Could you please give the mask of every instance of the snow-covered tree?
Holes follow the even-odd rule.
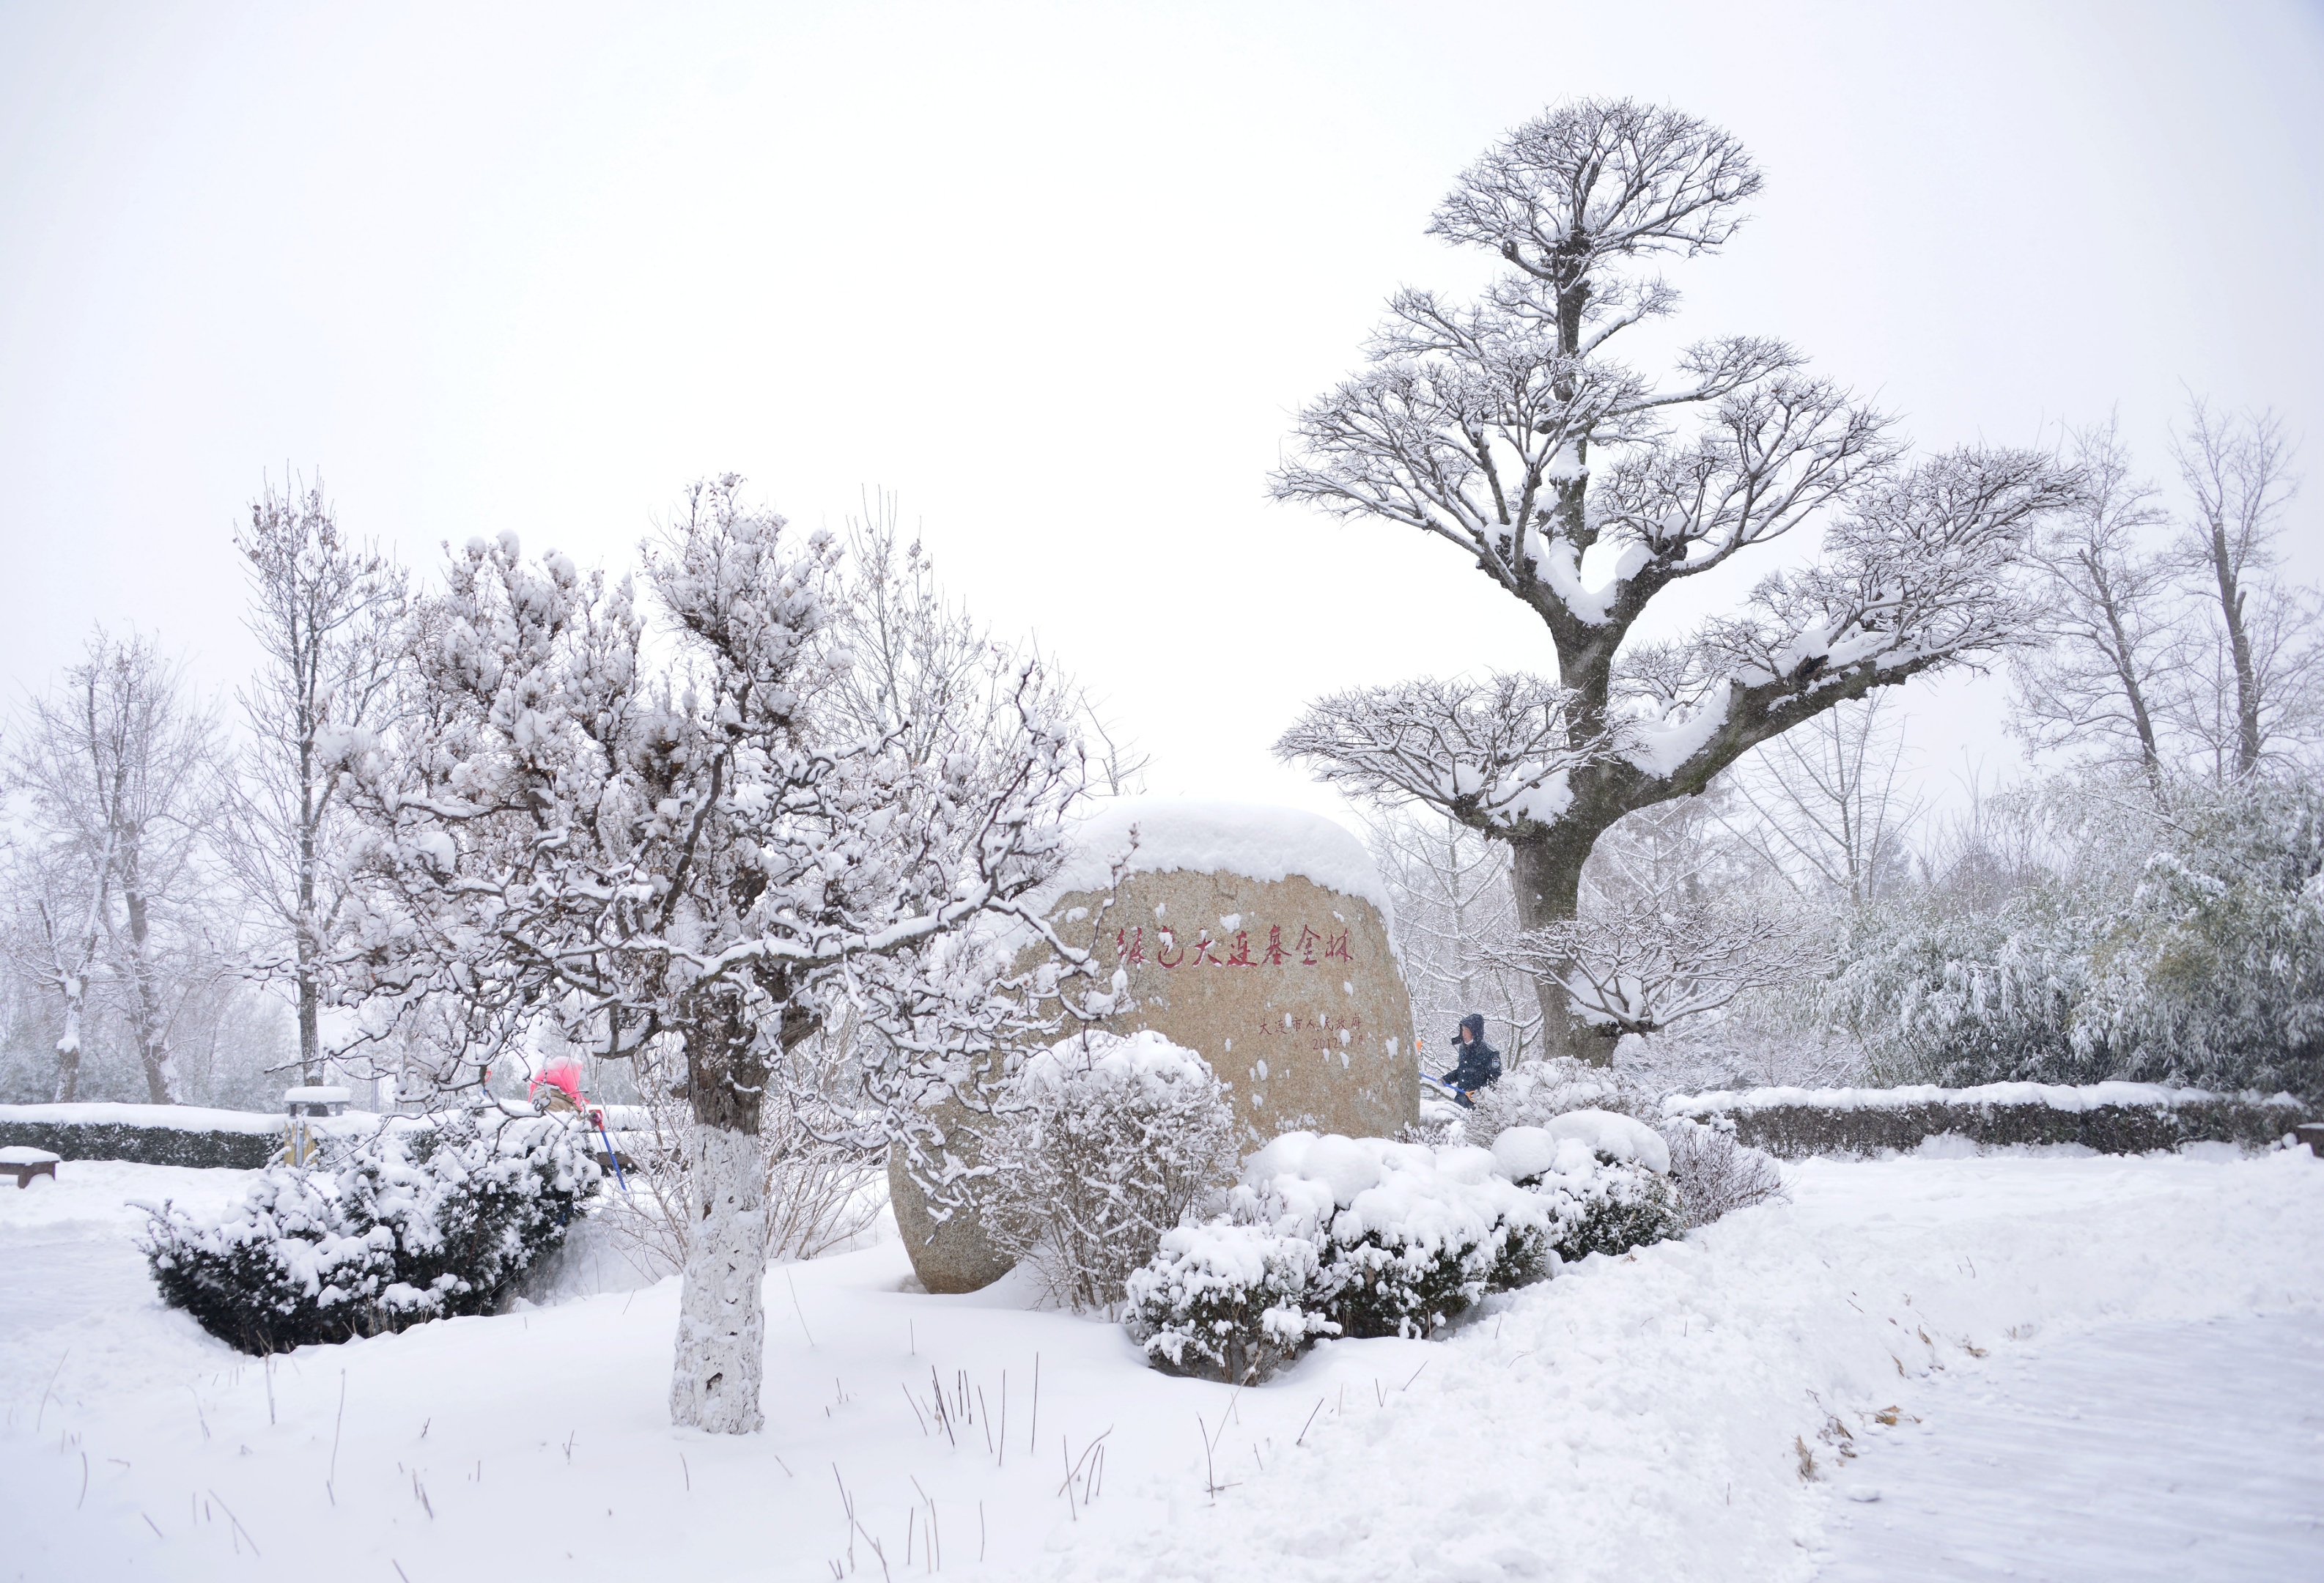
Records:
[[[1498,678],[1487,690],[1432,683],[1367,690],[1323,700],[1277,746],[1358,796],[1427,804],[1510,844],[1519,919],[1537,929],[1572,918],[1584,864],[1599,834],[1634,810],[1698,791],[1748,750],[1846,701],[2017,641],[2030,620],[2011,579],[2029,529],[2073,494],[2071,476],[2034,452],[1967,447],[1908,464],[1887,419],[1805,370],[1803,356],[1778,340],[1735,335],[1693,344],[1662,382],[1608,354],[1618,334],[1675,309],[1677,292],[1643,266],[1656,256],[1716,253],[1729,240],[1761,179],[1738,140],[1691,115],[1626,101],[1578,100],[1526,123],[1486,153],[1435,212],[1433,233],[1499,255],[1510,271],[1474,302],[1410,289],[1394,297],[1365,370],[1302,411],[1295,456],[1274,478],[1276,498],[1406,526],[1450,544],[1546,628],[1556,681]],[[1747,607],[1674,641],[1646,641],[1638,626],[1658,597],[1800,529],[1821,527],[1821,554],[1759,582]],[[1551,1047],[1606,1060],[1605,1040],[1571,1017],[1553,976],[1539,983]]]
[[[1785,983],[1802,974],[1809,957],[1794,922],[1765,908],[1666,894],[1520,934],[1509,941],[1482,948],[1484,961],[1561,987],[1575,1018],[1612,1042],[1626,1034],[1650,1035],[1680,1026],[1726,1008],[1748,991]]]
[[[408,578],[375,548],[343,533],[318,478],[309,485],[263,490],[235,542],[245,563],[253,601],[247,621],[266,662],[239,698],[251,735],[236,773],[228,778],[220,848],[228,868],[274,936],[262,953],[267,968],[289,979],[295,999],[302,1081],[321,1082],[321,966],[344,896],[345,815],[318,744],[353,730],[376,728],[392,700]]]
[[[2282,580],[2279,543],[2298,483],[2291,471],[2292,447],[2279,420],[2264,414],[2221,419],[2198,400],[2174,444],[2174,456],[2192,508],[2172,549],[2190,596],[2205,612],[2199,637],[2190,645],[2174,722],[2221,776],[2248,777],[2265,764],[2281,764],[2324,738],[2324,610],[2316,592]]]
[[[1084,776],[1076,741],[1039,709],[1040,678],[1028,672],[1010,699],[1007,731],[911,756],[888,735],[825,734],[817,713],[848,661],[829,638],[839,546],[748,505],[732,475],[696,486],[646,561],[645,579],[676,654],[656,664],[630,581],[610,584],[557,553],[527,561],[512,534],[454,554],[446,593],[419,603],[407,712],[387,737],[349,732],[333,751],[369,832],[363,887],[337,965],[374,1033],[427,1006],[458,1008],[439,1082],[464,1083],[544,1017],[601,1055],[672,1040],[681,1050],[692,1112],[687,1174],[699,1191],[686,1250],[671,1404],[674,1422],[731,1433],[760,1427],[765,1247],[761,1109],[793,1050],[846,1001],[862,1007],[886,1035],[866,1091],[891,1107],[966,1074],[1027,1004],[1056,986],[1008,982],[985,924],[1043,928],[1023,901],[1059,861],[1063,815]]]
[[[2073,436],[2074,458],[2084,480],[2080,495],[2032,546],[2042,593],[2037,607],[2045,646],[2025,648],[2012,658],[2015,691],[2013,725],[2034,750],[2061,750],[2100,762],[2132,762],[2152,781],[2163,773],[2174,634],[2171,568],[2152,538],[2168,518],[2154,486],[2135,478],[2127,449],[2111,419],[2105,427],[2080,430]]]
[[[1470,827],[1423,808],[1395,807],[1382,810],[1369,822],[1367,844],[1395,903],[1390,926],[1400,971],[1412,997],[1415,1025],[1424,1044],[1423,1063],[1448,1064],[1456,1058],[1452,1029],[1471,1011],[1483,1014],[1509,1068],[1522,1063],[1538,1045],[1540,1008],[1529,978],[1482,960],[1480,943],[1507,941],[1518,933],[1508,881],[1508,851]]]
[[[1922,801],[1906,782],[1903,724],[1887,710],[1887,697],[1875,693],[1856,703],[1835,708],[1764,744],[1725,778],[1744,810],[1727,823],[1771,873],[1780,876],[1803,899],[1861,908],[1881,898],[1910,873],[1910,833],[1923,813]]]
[[[844,545],[850,574],[833,612],[833,628],[854,661],[835,683],[823,713],[862,733],[897,735],[899,750],[918,763],[941,745],[956,749],[959,734],[999,728],[1014,713],[1011,698],[1029,661],[1039,665],[1042,709],[1053,717],[1075,720],[1094,743],[1091,762],[1093,792],[1111,796],[1141,792],[1148,758],[1102,713],[1084,688],[1028,646],[1004,641],[945,594],[932,557],[918,536],[906,539],[895,495],[883,493],[867,502],[864,516],[849,520]]]
[[[7,770],[8,787],[22,799],[25,864],[42,960],[37,974],[60,1002],[57,1097],[76,1095],[93,993],[109,993],[134,1044],[151,1103],[178,1103],[180,1097],[170,1039],[180,1003],[211,966],[204,938],[215,907],[200,861],[203,838],[211,824],[215,722],[190,696],[182,667],[162,657],[146,638],[115,640],[99,632],[53,693],[31,699]]]

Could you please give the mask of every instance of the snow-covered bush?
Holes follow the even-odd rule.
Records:
[[[982,1220],[992,1247],[1030,1268],[1054,1299],[1078,1311],[1119,1311],[1129,1276],[1154,1257],[1165,1235],[1230,1176],[1235,1158],[1232,1115],[1222,1087],[1202,1057],[1149,1029],[1126,1036],[1089,1030],[1031,1057],[1019,1071],[1006,1107],[1014,1112],[985,1146],[982,1162],[992,1170]]]
[[[2218,1088],[2284,1089],[2313,1100],[2324,1098],[2324,795],[2312,784],[2257,782],[2175,808],[2178,837],[2144,863],[2128,908],[2095,953],[2094,982],[2075,1025],[2077,1045],[2120,1052],[2112,1076]]]
[[[1607,1110],[1646,1119],[1660,1116],[1659,1099],[1634,1078],[1613,1068],[1594,1066],[1571,1057],[1533,1060],[1507,1072],[1499,1081],[1472,1096],[1472,1109],[1466,1119],[1466,1136],[1471,1142],[1489,1146],[1500,1133],[1512,1127],[1542,1127],[1558,1117],[1586,1109]]]
[[[1219,1222],[1171,1231],[1153,1262],[1130,1277],[1130,1326],[1157,1368],[1237,1381],[1264,1379],[1318,1337],[1429,1336],[1486,1296],[1547,1277],[1563,1260],[1621,1251],[1683,1230],[1677,1196],[1664,1174],[1671,1163],[1660,1134],[1628,1117],[1585,1109],[1542,1127],[1507,1130],[1492,1149],[1286,1133],[1248,1159]]]
[[[2305,782],[2242,784],[2061,785],[2023,816],[2067,861],[1995,906],[1939,888],[1860,916],[1840,945],[1840,965],[1821,991],[1822,1015],[1868,1047],[1876,1073],[1889,1081],[1963,1086],[2018,1080],[2077,1085],[2117,1079],[2324,1096],[2324,795]]]
[[[1337,1326],[1309,1305],[1317,1283],[1318,1250],[1315,1241],[1261,1226],[1229,1223],[1174,1228],[1164,1234],[1155,1257],[1125,1281],[1131,1334],[1141,1342],[1149,1362],[1163,1372],[1239,1385],[1261,1383]]]
[[[1687,1225],[1683,1201],[1668,1174],[1671,1165],[1670,1147],[1661,1133],[1631,1117],[1587,1108],[1554,1118],[1543,1126],[1508,1128],[1494,1140],[1491,1154],[1495,1168],[1514,1183],[1550,1198],[1555,1206],[1549,1249],[1563,1263],[1598,1253],[1618,1255],[1632,1248],[1682,1235]]]
[[[1666,1118],[1660,1130],[1669,1150],[1671,1177],[1677,1189],[1688,1229],[1708,1225],[1735,1210],[1766,1202],[1788,1201],[1789,1194],[1774,1155],[1742,1144],[1736,1137],[1733,1119],[1721,1117],[1708,1124],[1685,1117]]]
[[[216,1223],[204,1223],[170,1202],[151,1207],[143,1247],[166,1304],[185,1310],[209,1333],[243,1351],[260,1355],[404,1329],[435,1318],[490,1311],[521,1274],[563,1242],[566,1227],[599,1176],[579,1127],[568,1120],[460,1111],[439,1116],[423,1128],[384,1126],[321,1168],[270,1167]]]
[[[1434,1149],[1392,1142],[1296,1132],[1281,1136],[1248,1160],[1229,1203],[1233,1219],[1313,1242],[1318,1249],[1317,1279],[1309,1302],[1346,1336],[1428,1335],[1492,1292],[1539,1277],[1551,1233],[1551,1207],[1493,1173],[1493,1158],[1484,1150],[1460,1146]]]
[[[1781,1173],[1772,1156],[1736,1142],[1731,1121],[1722,1130],[1683,1118],[1665,1118],[1658,1097],[1634,1075],[1565,1058],[1530,1062],[1477,1096],[1466,1126],[1468,1137],[1494,1146],[1514,1128],[1537,1128],[1589,1141],[1605,1166],[1642,1165],[1646,1172],[1609,1175],[1600,1188],[1582,1194],[1591,1206],[1558,1249],[1569,1259],[1590,1251],[1615,1251],[1678,1233],[1668,1226],[1674,1199],[1683,1229],[1709,1224],[1733,1210],[1784,1197]],[[1627,1129],[1655,1135],[1659,1151]]]

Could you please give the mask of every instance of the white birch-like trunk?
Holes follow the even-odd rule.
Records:
[[[689,1125],[684,1140],[692,1193],[670,1402],[673,1423],[716,1433],[753,1433],[764,1424],[760,1403],[764,1365],[763,1281],[767,1265],[764,1165],[758,1137],[696,1121]]]

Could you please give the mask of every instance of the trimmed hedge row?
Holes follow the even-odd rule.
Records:
[[[66,1160],[115,1160],[139,1164],[207,1168],[258,1169],[267,1164],[283,1147],[280,1123],[272,1132],[139,1126],[124,1123],[0,1120],[0,1146],[28,1146],[52,1152]]]
[[[1785,1158],[1914,1149],[1928,1137],[1950,1135],[1986,1146],[2077,1144],[2103,1154],[2135,1154],[2171,1149],[2196,1141],[2229,1142],[2249,1148],[2264,1148],[2308,1118],[2306,1108],[2294,1101],[2218,1096],[2165,1105],[2106,1104],[2071,1110],[2037,1102],[2015,1104],[1962,1100],[1844,1107],[1796,1103],[1706,1107],[1701,1114],[1731,1118],[1737,1141]]]

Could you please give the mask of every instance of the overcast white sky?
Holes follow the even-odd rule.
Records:
[[[1038,630],[1155,755],[1156,792],[1337,805],[1265,749],[1317,690],[1471,667],[1550,668],[1540,630],[1443,544],[1268,504],[1263,490],[1294,408],[1350,370],[1381,299],[1398,283],[1462,284],[1482,267],[1420,234],[1451,179],[1499,132],[1566,95],[1625,94],[1680,106],[1739,133],[1768,175],[1756,218],[1722,259],[1678,266],[1683,335],[1775,333],[1903,414],[1919,443],[2023,442],[2113,409],[2154,464],[2184,389],[2279,411],[2324,465],[2324,13],[2313,5],[130,5],[0,4],[0,667],[18,688],[42,686],[97,621],[150,630],[218,685],[251,664],[227,532],[264,473],[321,468],[345,523],[431,566],[440,540],[501,529],[616,567],[688,478],[733,469],[796,521],[840,523],[870,485],[897,490],[954,589],[1002,630]],[[1930,775],[2007,760],[1998,676],[1927,687],[1907,702]],[[2294,529],[2316,574],[2319,478]]]

